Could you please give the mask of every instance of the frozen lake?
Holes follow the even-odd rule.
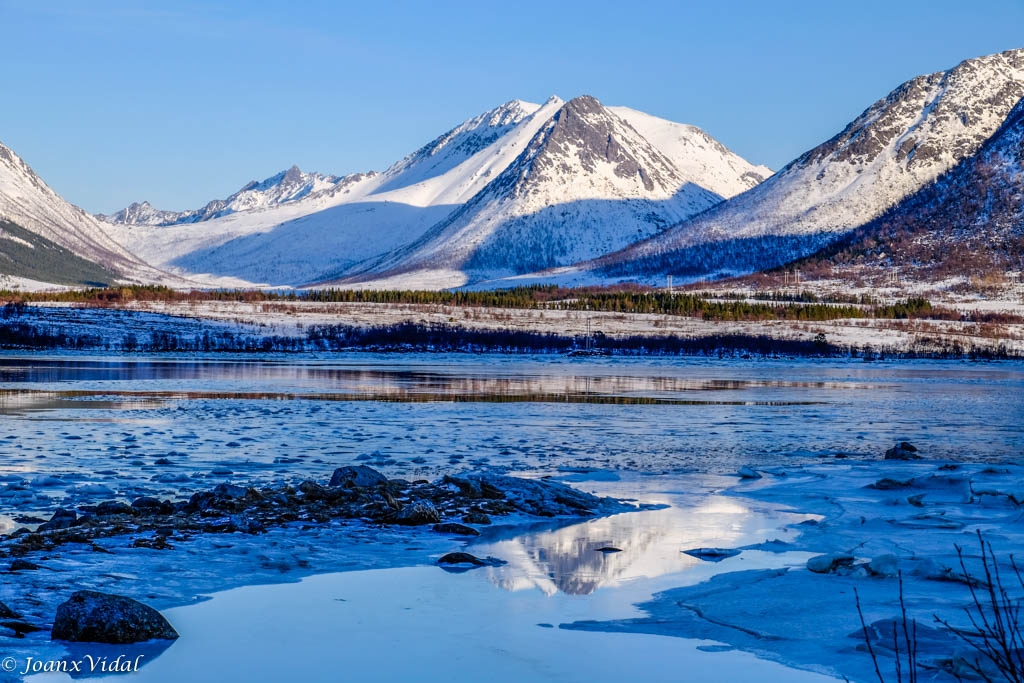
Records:
[[[703,681],[810,681],[823,679],[707,642],[655,635],[584,632],[557,628],[562,623],[635,617],[635,604],[670,588],[698,583],[719,572],[804,565],[807,553],[748,551],[719,563],[702,562],[680,552],[698,546],[740,547],[793,536],[790,526],[806,518],[779,506],[719,495],[739,466],[788,467],[838,455],[875,459],[896,440],[912,440],[931,460],[1010,461],[1024,452],[1024,365],[1009,363],[653,359],[357,354],[322,357],[116,357],[31,354],[0,357],[0,533],[61,507],[148,495],[173,498],[226,481],[253,484],[326,478],[336,466],[367,463],[391,477],[432,479],[442,474],[478,470],[553,476],[585,490],[670,506],[580,523],[488,528],[465,549],[502,558],[508,565],[451,575],[407,551],[440,548],[437,538],[364,545],[344,562],[353,571],[313,570],[277,579],[239,574],[240,559],[209,569],[192,594],[188,569],[152,566],[175,575],[178,599],[159,604],[183,636],[139,672],[136,680],[369,680],[446,679],[541,680],[680,680],[681,671]],[[146,566],[113,555],[103,571],[120,582],[145,580]],[[292,532],[283,529],[235,543],[239,559]],[[212,593],[210,601],[173,607]]]
[[[899,439],[911,439],[933,458],[1004,460],[1024,451],[1021,429],[1024,365],[945,362],[875,363],[830,361],[654,359],[353,354],[320,359],[247,356],[243,358],[112,358],[33,354],[0,358],[0,476],[47,479],[37,499],[19,502],[20,513],[53,509],[67,491],[76,498],[118,494],[169,495],[226,480],[254,482],[320,477],[341,465],[364,461],[390,476],[431,478],[439,473],[489,467],[512,471],[548,472],[575,468],[656,472],[692,470],[727,473],[743,464],[772,465],[836,454],[875,457]]]

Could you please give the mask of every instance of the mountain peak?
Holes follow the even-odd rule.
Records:
[[[133,203],[125,209],[110,215],[97,215],[99,219],[118,224],[163,226],[194,223],[210,220],[241,211],[266,208],[292,202],[313,194],[335,188],[352,179],[366,177],[361,174],[344,178],[316,173],[304,173],[296,164],[289,168],[261,181],[252,180],[226,199],[216,199],[208,202],[203,208],[178,212],[155,209],[149,202]]]
[[[583,113],[596,113],[605,110],[603,106],[595,97],[585,94],[576,97],[570,100],[563,105],[564,108]]]
[[[295,184],[302,181],[303,177],[303,173],[297,165],[293,165],[283,173],[282,180],[281,179],[282,184]]]

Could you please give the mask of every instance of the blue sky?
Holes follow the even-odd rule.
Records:
[[[0,140],[20,154],[62,195],[91,212],[111,211],[143,198],[162,208],[189,209],[296,163],[305,169],[336,173],[381,169],[463,120],[512,98],[542,101],[553,93],[567,99],[586,92],[608,104],[625,105],[670,119],[699,125],[748,160],[777,167],[833,134],[868,105],[911,76],[950,67],[962,59],[1024,46],[1024,3],[898,0],[855,2],[574,2],[415,2],[263,1],[0,0],[0,23],[4,30]]]

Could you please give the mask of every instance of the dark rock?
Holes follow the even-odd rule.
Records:
[[[175,510],[175,506],[169,501],[161,501],[152,497],[141,497],[132,502],[131,507],[134,511],[140,514],[172,514]]]
[[[317,483],[311,480],[305,480],[298,485],[298,490],[304,495],[306,499],[313,501],[324,500],[328,499],[330,493],[328,488],[324,487]]]
[[[10,620],[0,621],[0,626],[7,628],[14,632],[14,637],[18,638],[22,638],[27,634],[43,630],[42,628],[21,620],[19,618],[14,620]]]
[[[132,507],[123,502],[117,501],[105,501],[97,505],[94,514],[98,516],[104,516],[122,514],[132,514]]]
[[[433,525],[433,531],[441,533],[469,536],[479,536],[479,531],[466,525],[452,522],[448,522]]]
[[[47,520],[36,517],[29,515],[17,515],[12,518],[14,522],[21,524],[40,524],[45,522]]]
[[[486,525],[490,525],[492,522],[491,518],[486,514],[477,512],[472,512],[463,516],[462,521],[467,524]]]
[[[890,478],[883,478],[868,486],[867,488],[879,490],[894,490],[911,487],[914,481],[913,479],[905,480],[898,480]]]
[[[436,508],[432,503],[425,501],[419,501],[407,504],[392,517],[390,521],[396,524],[411,526],[436,523],[440,522],[440,514]]]
[[[12,561],[10,568],[10,572],[37,570],[43,568],[39,565],[20,558],[17,558]]]
[[[151,538],[137,538],[132,542],[131,547],[136,548],[144,548],[158,550],[169,550],[174,548],[174,546],[168,542],[167,537],[163,535],[158,535]]]
[[[442,481],[443,484],[456,486],[462,496],[471,499],[480,499],[501,500],[505,498],[505,494],[490,482],[480,477],[455,477],[446,475]]]
[[[588,516],[628,511],[636,508],[610,498],[600,498],[555,481],[525,479],[497,474],[475,474],[462,477],[446,476],[442,483],[455,486],[464,497],[500,500],[509,508],[534,516],[544,517],[565,516]]]
[[[199,511],[212,509],[215,501],[216,497],[211,491],[200,491],[193,494],[185,507],[186,510],[192,511],[199,510]]]
[[[885,452],[885,460],[900,460],[904,461],[922,459],[922,456],[918,453],[918,449],[910,443],[905,441],[897,444]]]
[[[264,526],[259,520],[243,515],[231,515],[229,525],[229,530],[243,533],[256,534],[263,532],[265,530]]]
[[[78,520],[78,515],[74,510],[66,509],[57,509],[54,513],[50,520],[38,527],[37,531],[49,531],[68,528],[74,526]]]
[[[245,497],[248,491],[247,488],[241,486],[225,483],[223,483],[216,486],[213,490],[213,495],[219,498],[234,499],[240,499]]]
[[[367,488],[375,487],[387,484],[388,478],[373,468],[363,465],[347,466],[335,469],[328,486],[334,487],[339,486],[348,488],[352,487]]]
[[[162,615],[155,609],[127,597],[85,590],[76,592],[66,601],[58,606],[51,634],[52,640],[117,644],[135,643],[155,639],[178,639],[178,634]]]
[[[468,553],[459,551],[449,553],[443,556],[438,560],[438,564],[443,565],[469,565],[477,567],[482,566],[500,566],[506,564],[505,561],[492,557],[480,558]]]
[[[741,551],[738,549],[707,547],[701,547],[683,551],[683,553],[702,560],[712,562],[719,562],[725,559],[739,555]]]
[[[487,563],[477,557],[465,552],[452,552],[443,556],[438,560],[438,564],[469,564],[477,566],[483,566]]]
[[[16,619],[20,618],[20,615],[11,609],[4,603],[0,602],[0,619]]]

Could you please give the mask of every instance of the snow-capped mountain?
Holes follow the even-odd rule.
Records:
[[[832,139],[800,156],[771,178],[751,190],[653,238],[584,266],[582,270],[614,277],[660,277],[667,273],[694,276],[748,272],[777,265],[815,251],[845,232],[866,223],[974,153],[997,130],[1024,93],[1024,49],[964,61],[953,69],[914,78],[874,104]]]
[[[118,214],[117,239],[140,257],[192,277],[230,277],[255,284],[296,285],[340,279],[377,281],[384,272],[413,258],[431,271],[406,282],[411,286],[443,286],[468,279],[462,272],[470,252],[477,254],[474,269],[505,273],[592,257],[649,235],[749,187],[770,171],[750,165],[699,130],[625,109],[618,115],[588,97],[568,104],[554,96],[542,105],[514,100],[468,120],[378,174],[371,173],[331,180],[332,186],[295,193],[280,192],[288,173],[248,187],[233,197],[262,197],[250,207],[211,205],[214,210],[169,216],[140,205]],[[464,241],[438,250],[436,238],[447,240],[458,221],[473,223],[458,229]],[[652,143],[631,124],[635,119],[659,144]],[[467,240],[482,239],[481,249],[466,251]],[[551,246],[541,246],[551,236]]]
[[[902,201],[871,222],[847,234],[801,265],[811,277],[817,264],[824,264],[829,277],[848,272],[861,278],[874,276],[878,281],[891,274],[915,281],[963,283],[1024,270],[1024,102],[1022,98],[999,130],[981,149],[935,181]]]
[[[0,143],[0,220],[15,225],[4,232],[11,236],[19,228],[30,233],[16,242],[22,247],[36,249],[50,249],[54,245],[125,278],[152,281],[164,281],[166,275],[148,266],[111,237],[107,225],[83,210],[69,203],[49,187],[23,159]],[[0,262],[0,273],[5,270]],[[38,236],[42,240],[37,240],[30,235]]]
[[[361,261],[377,257],[417,239],[480,189],[518,154],[518,138],[508,130],[509,119],[545,108],[521,102],[511,102],[464,123],[382,172],[350,176],[331,188],[276,206],[239,212],[196,223],[181,223],[167,226],[119,225],[118,239],[142,257],[176,271],[204,277],[231,277],[246,283],[277,285],[298,285],[337,276]],[[517,135],[533,126],[529,120],[519,120]]]
[[[98,219],[112,223],[119,224],[163,226],[204,221],[243,211],[268,208],[299,200],[313,194],[335,189],[340,185],[351,184],[362,176],[340,177],[315,173],[304,173],[296,165],[262,181],[252,181],[225,199],[212,200],[201,209],[178,212],[155,209],[149,202],[133,203],[126,208],[111,215],[97,215]]]
[[[659,120],[631,110],[623,110],[631,118],[638,119],[676,155],[674,160],[657,148],[624,117],[607,108],[591,96],[581,96],[561,105],[541,124],[516,159],[466,203],[416,241],[346,278],[345,282],[376,281],[428,281],[433,285],[455,286],[482,279],[564,265],[619,249],[718,204],[724,198],[706,186],[711,185],[731,194],[757,182],[758,171],[698,129]]]

